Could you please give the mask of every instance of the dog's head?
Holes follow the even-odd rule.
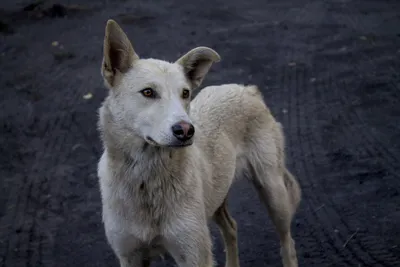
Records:
[[[106,25],[104,43],[103,59],[101,71],[105,84],[109,88],[110,92],[107,102],[108,108],[113,124],[117,124],[119,135],[127,137],[134,135],[143,139],[151,145],[172,147],[192,145],[195,131],[194,127],[189,116],[189,106],[193,90],[199,87],[212,64],[220,60],[218,53],[208,47],[198,47],[188,52],[173,63],[155,59],[141,59],[134,50],[127,36],[115,21],[109,20]]]

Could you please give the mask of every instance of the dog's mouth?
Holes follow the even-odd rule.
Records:
[[[155,140],[150,137],[150,136],[146,136],[145,139],[145,141],[151,145],[158,146],[160,146],[157,142],[153,141]]]
[[[175,147],[177,148],[182,147],[187,147],[192,145],[193,143],[193,141],[189,141],[191,142],[188,142],[177,144],[168,145],[167,147]]]
[[[145,139],[146,142],[151,145],[159,147],[165,147],[178,148],[185,147],[189,146],[193,144],[193,140],[192,139],[188,141],[184,142],[180,142],[164,145],[157,143],[154,139],[149,136],[146,136]]]

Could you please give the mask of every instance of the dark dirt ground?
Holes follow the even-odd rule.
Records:
[[[93,0],[56,2],[60,4],[80,4],[76,7],[28,6],[30,1],[2,0],[0,4],[0,83],[1,89],[0,186],[0,265],[10,267],[119,266],[105,239],[101,221],[101,210],[95,166],[102,150],[96,129],[97,109],[107,92],[100,77],[102,43],[106,19],[116,19],[128,34],[140,56],[174,60],[181,54],[198,45],[210,46],[220,53],[223,61],[213,66],[203,85],[237,82],[258,84],[262,89],[267,103],[277,118],[283,123],[287,137],[288,166],[299,179],[303,192],[303,200],[293,226],[300,266],[368,266],[379,267],[400,266],[400,52],[400,0],[311,0],[193,1],[97,1]],[[244,181],[235,185],[230,194],[230,208],[238,223],[241,266],[281,266],[278,241],[265,209],[248,183]],[[215,241],[215,254],[219,265],[223,267],[224,255],[220,235],[212,224]],[[89,92],[94,97],[84,99]]]

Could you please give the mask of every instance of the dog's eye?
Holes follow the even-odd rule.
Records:
[[[148,97],[155,97],[155,93],[153,89],[149,88],[146,88],[140,91],[141,92],[143,96]]]
[[[187,99],[190,95],[190,91],[186,89],[185,88],[182,92],[182,98]]]

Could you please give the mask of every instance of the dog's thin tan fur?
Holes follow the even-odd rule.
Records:
[[[98,165],[98,171],[102,200],[102,212],[106,236],[122,267],[148,267],[153,258],[167,252],[171,254],[179,267],[213,267],[212,245],[208,223],[213,219],[220,228],[226,247],[226,267],[238,267],[237,226],[227,209],[227,194],[236,177],[245,175],[252,181],[266,207],[275,226],[280,240],[283,267],[298,267],[296,252],[290,229],[291,222],[301,199],[301,191],[296,180],[285,166],[284,137],[281,125],[272,116],[256,86],[228,84],[203,88],[193,100],[185,97],[188,89],[190,94],[199,87],[212,64],[220,59],[216,51],[206,47],[199,47],[190,51],[173,63],[154,59],[141,59],[134,50],[128,38],[116,22],[110,19],[106,26],[102,72],[105,84],[110,90],[99,111],[99,129],[104,150]],[[187,135],[182,138],[170,129],[178,123],[195,126],[194,136]]]

